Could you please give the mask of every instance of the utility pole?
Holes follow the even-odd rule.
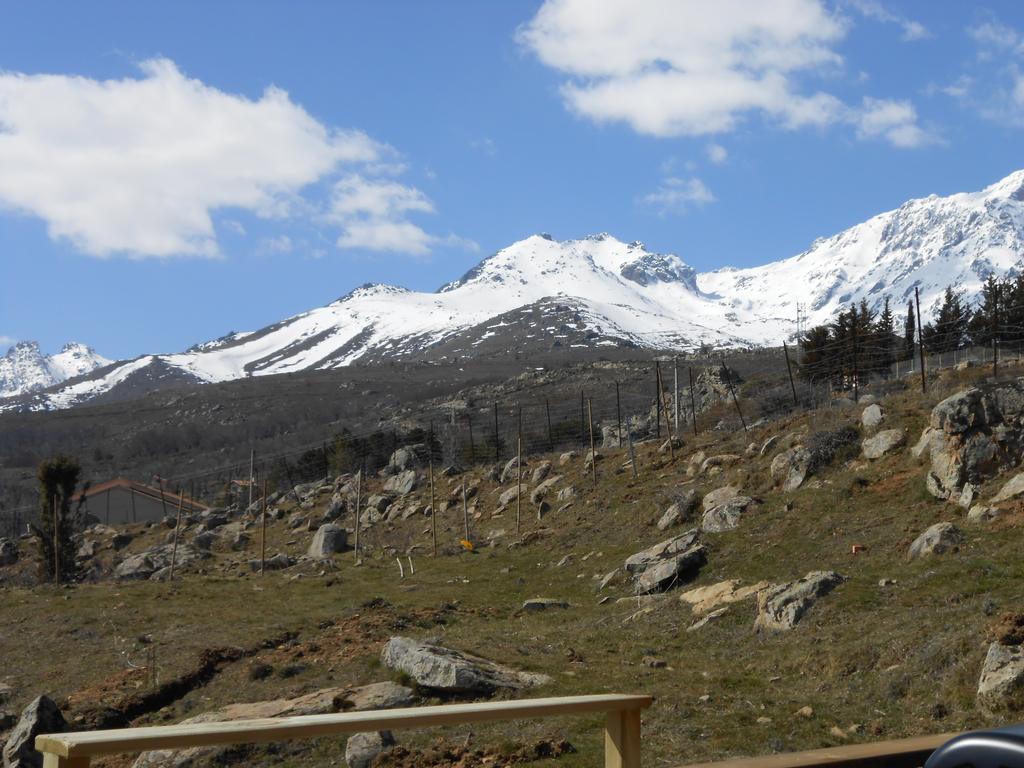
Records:
[[[922,389],[922,393],[926,393],[927,389],[926,381],[925,362],[920,308],[918,288],[915,285],[915,301],[917,320],[918,341]]]

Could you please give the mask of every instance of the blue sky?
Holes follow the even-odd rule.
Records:
[[[233,330],[250,330],[335,299],[361,283],[380,281],[431,291],[496,250],[537,231],[565,239],[602,231],[678,254],[697,269],[751,265],[795,255],[813,242],[913,197],[979,189],[1024,166],[1019,148],[1024,126],[1024,7],[1015,2],[898,2],[894,0],[800,0],[692,2],[575,0],[520,2],[174,2],[0,3],[0,341],[38,339],[48,352],[74,338],[113,358],[177,350]]]

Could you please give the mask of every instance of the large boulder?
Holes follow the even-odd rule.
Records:
[[[739,580],[733,579],[689,590],[680,595],[681,602],[688,604],[695,615],[702,615],[710,613],[718,608],[756,596],[770,587],[769,583],[764,581],[748,586],[743,586]]]
[[[420,456],[427,451],[423,444],[417,444],[396,449],[391,455],[384,471],[387,475],[393,475],[411,468],[416,464]]]
[[[412,469],[407,469],[401,471],[387,479],[383,485],[383,490],[397,496],[405,496],[412,492],[417,486],[418,477],[416,471]]]
[[[689,519],[693,514],[696,508],[698,500],[697,492],[691,488],[681,493],[675,502],[668,507],[659,520],[657,527],[659,531],[664,531]]]
[[[948,522],[940,522],[930,527],[919,536],[911,545],[908,552],[908,558],[912,560],[926,556],[943,554],[957,550],[963,542],[962,534],[955,524]]]
[[[866,439],[862,443],[862,450],[865,457],[872,460],[877,459],[905,445],[906,441],[906,432],[901,429],[886,429],[871,437]]]
[[[343,528],[332,523],[327,523],[319,527],[314,536],[307,553],[309,557],[319,559],[327,558],[336,553],[344,551],[347,545],[347,531]]]
[[[410,706],[415,700],[414,692],[409,688],[390,682],[384,682],[353,688],[338,687],[322,689],[293,698],[233,704],[186,719],[180,725],[228,721],[313,715],[347,711],[362,711]],[[156,750],[142,753],[135,762],[133,768],[192,768],[196,765],[221,762],[216,758],[227,755],[230,747],[197,747],[181,750]]]
[[[728,485],[716,489],[705,495],[702,501],[703,509],[705,511],[709,510],[729,500],[740,496],[740,489],[734,486]]]
[[[347,738],[345,750],[345,760],[348,768],[371,768],[376,757],[397,743],[390,731],[376,731],[356,733]]]
[[[978,707],[985,713],[992,716],[1008,712],[1018,712],[1024,709],[1024,649],[1020,646],[1006,646],[994,641],[989,647],[981,672],[976,697]]]
[[[520,463],[519,457],[513,457],[507,461],[502,470],[499,477],[499,482],[503,484],[512,482],[516,480],[518,476],[518,466]],[[525,461],[521,463],[525,466]]]
[[[881,408],[878,404],[869,404],[863,411],[861,415],[861,423],[864,428],[869,431],[874,431],[881,425],[884,419],[884,414]]]
[[[646,567],[658,560],[675,555],[695,545],[699,539],[699,531],[695,528],[665,540],[632,555],[625,560],[625,570],[631,574],[641,573]]]
[[[58,706],[48,696],[39,696],[24,709],[17,724],[8,737],[2,752],[4,768],[41,768],[43,761],[43,755],[36,751],[34,745],[36,736],[47,733],[59,733],[67,730],[67,724]]]
[[[992,499],[992,503],[998,503],[1014,499],[1024,495],[1024,473],[1020,473],[1015,476],[1005,483],[1001,489]]]
[[[148,579],[161,570],[170,566],[173,556],[175,563],[175,568],[183,568],[204,557],[209,557],[208,553],[188,544],[179,542],[176,553],[173,544],[165,544],[156,546],[146,551],[129,557],[116,566],[113,572],[115,578],[124,580],[141,579]]]
[[[930,470],[927,476],[927,489],[936,497],[944,499],[958,499],[966,482],[979,486],[987,479],[1002,471],[1019,465],[1024,455],[1024,380],[970,388],[945,399],[934,407],[929,424],[914,449],[915,455],[930,462]]]
[[[635,591],[639,594],[647,594],[664,591],[695,578],[701,568],[706,562],[706,550],[699,542],[699,532],[694,528],[680,535],[668,539],[631,556],[625,561],[625,569],[632,575]]]
[[[443,693],[480,694],[488,695],[500,690],[517,691],[546,684],[551,681],[547,675],[519,671],[476,656],[451,649],[434,643],[397,636],[391,638],[384,647],[381,657],[383,664],[391,669],[405,673],[421,688]]]
[[[755,623],[755,630],[761,632],[772,632],[792,630],[814,603],[844,581],[844,577],[833,571],[815,571],[794,582],[774,586],[760,593],[758,597],[758,613]]]
[[[545,479],[536,486],[530,494],[530,500],[534,505],[538,504],[548,496],[552,491],[563,479],[563,475],[555,475]]]
[[[799,488],[810,473],[811,455],[803,446],[794,446],[783,451],[774,457],[770,467],[770,473],[772,480],[786,492],[790,492]]]
[[[535,486],[538,485],[548,477],[552,468],[552,465],[550,461],[544,461],[537,466],[534,470],[531,477],[531,484]]]
[[[737,528],[743,513],[756,503],[752,498],[744,496],[736,496],[706,511],[701,518],[701,530],[713,533],[723,532]]]

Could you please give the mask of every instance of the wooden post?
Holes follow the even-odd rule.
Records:
[[[580,423],[579,421],[580,431],[579,436],[581,445],[586,445],[585,412],[585,395],[584,390],[581,389],[580,398]]]
[[[475,447],[473,429],[471,414],[467,412],[467,421],[469,434],[470,450],[470,462],[475,465],[476,461]]]
[[[918,341],[922,389],[922,393],[926,393],[927,389],[926,380],[925,361],[921,320],[919,297],[919,290],[915,286],[915,300],[917,320]]]
[[[739,405],[735,390],[731,381],[731,376],[723,358],[722,363],[722,367],[726,374],[727,382],[731,396],[739,416],[745,432],[748,431],[746,423]]]
[[[550,406],[548,399],[545,399],[545,406],[547,427],[549,446],[549,451],[554,452],[553,434],[551,422]]]
[[[172,549],[172,554],[169,571],[168,581],[173,581],[176,558],[176,554],[179,540],[183,501],[183,493],[179,497]]]
[[[665,423],[670,455],[670,460],[674,461],[674,455],[673,436],[669,416],[667,403],[664,398],[663,389],[663,382],[660,375],[660,366],[658,372],[659,404],[664,414]]]
[[[261,496],[261,543],[260,566],[260,571],[261,575],[265,572],[266,552],[266,544],[267,516],[266,506],[267,492],[267,481],[264,479]]]
[[[59,530],[57,506],[57,497],[55,494],[52,499],[53,537],[54,563],[54,577],[56,586],[60,587],[60,547]]]
[[[688,368],[689,389],[691,405],[691,413],[693,432],[694,436],[697,437],[697,417],[695,405],[695,399],[694,386],[692,374],[692,368]]]
[[[587,400],[589,436],[591,456],[592,476],[593,483],[596,488],[597,483],[596,462],[597,460],[593,428],[592,401],[589,397]]]
[[[656,394],[656,436],[659,440],[661,436],[661,404],[660,400],[661,394],[661,387],[660,383],[661,379],[660,374],[660,363],[656,360],[655,376]]]
[[[629,711],[609,712],[606,716],[605,739],[605,768],[640,768],[641,738],[641,719],[639,710],[627,710]]]
[[[521,435],[517,439],[517,458],[516,481],[517,486],[516,505],[516,533],[519,534],[521,525],[521,452],[522,444]]]
[[[627,433],[628,447],[633,478],[634,480],[638,479],[638,471],[630,423],[627,417]]]
[[[467,495],[465,478],[463,475],[462,482],[462,502],[464,518],[464,537],[466,541],[470,541],[470,534]]]
[[[496,401],[493,406],[494,426],[495,456],[495,461],[496,463],[500,461],[499,441],[498,408]]]
[[[788,348],[784,340],[783,344],[788,373],[790,382],[794,405],[795,406],[799,405],[792,371],[790,357],[788,353]]]
[[[360,516],[361,494],[361,483],[363,471],[361,467],[357,474],[356,481],[356,501],[355,512],[354,535],[354,553],[356,564],[360,564]]]
[[[673,372],[674,376],[673,405],[674,429],[676,434],[679,435],[679,395],[678,372],[678,366],[677,357],[673,357]]]
[[[618,448],[622,447],[621,413],[620,388],[619,383],[617,380],[615,385],[616,393],[616,405],[617,427],[617,438]]]
[[[248,483],[248,500],[247,511],[252,507],[253,497],[254,469],[254,460],[255,452],[252,448],[250,452],[250,457]]]
[[[437,555],[437,511],[435,501],[434,479],[433,468],[433,459],[431,455],[428,467],[429,475],[430,497],[431,519],[432,553],[435,558]]]
[[[50,753],[45,753],[43,761],[43,768],[89,768],[90,764],[90,757],[63,757]]]

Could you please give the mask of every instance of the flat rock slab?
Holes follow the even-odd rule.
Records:
[[[737,528],[742,514],[755,502],[751,497],[738,496],[707,510],[703,515],[701,521],[701,530],[713,533],[723,532]]]
[[[639,573],[657,561],[677,554],[695,545],[699,538],[699,530],[691,529],[684,533],[658,543],[629,557],[625,562],[625,569],[632,574]]]
[[[1024,649],[1020,646],[1006,646],[993,642],[989,647],[981,671],[976,698],[979,709],[989,715],[1024,710]]]
[[[865,457],[872,460],[878,459],[891,452],[905,445],[906,441],[906,431],[901,429],[888,429],[880,432],[874,436],[864,440],[862,444],[862,450]]]
[[[662,592],[689,581],[696,577],[702,567],[707,561],[706,549],[703,545],[697,544],[681,552],[658,560],[633,577],[635,590],[638,594],[649,594],[655,592]]]
[[[844,581],[844,577],[833,571],[815,571],[794,582],[778,585],[767,589],[758,596],[758,615],[755,621],[755,630],[772,632],[792,630],[814,603]]]
[[[382,651],[381,660],[388,668],[406,673],[419,687],[441,692],[460,693],[491,694],[499,690],[515,691],[543,685],[551,681],[547,675],[518,671],[486,659],[428,642],[397,636],[391,638]]]
[[[689,590],[680,595],[680,601],[690,605],[693,613],[699,615],[712,612],[720,607],[754,597],[772,586],[769,582],[763,581],[747,586],[743,586],[741,581],[733,579]]]
[[[963,544],[963,537],[957,526],[950,522],[940,522],[930,527],[924,532],[911,544],[907,557],[911,560],[931,555],[939,555],[955,551]]]
[[[741,495],[740,489],[734,486],[728,485],[716,489],[705,495],[702,501],[703,510],[707,511],[729,500],[737,497]]]
[[[774,482],[781,485],[783,492],[790,492],[800,487],[807,477],[810,471],[811,456],[809,452],[801,446],[795,446],[783,451],[774,457],[770,467],[770,474]]]

